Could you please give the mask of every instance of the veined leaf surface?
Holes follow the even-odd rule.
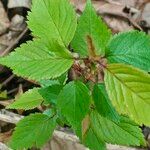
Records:
[[[91,3],[91,0],[87,0],[87,4],[85,9],[83,13],[79,19],[79,23],[77,27],[77,30],[74,37],[72,42],[72,46],[76,52],[77,52],[83,57],[85,57],[89,55],[89,50],[88,45],[91,44],[91,43],[88,43],[88,41],[87,37],[90,37],[92,41],[91,41],[93,45],[95,50],[94,50],[97,56],[98,55],[104,55],[104,51],[107,44],[111,36],[111,32],[107,27],[103,21],[102,21],[100,17],[98,17],[94,8]]]
[[[72,66],[73,62],[73,58],[69,55],[66,54],[64,57],[62,54],[62,57],[52,53],[54,50],[54,48],[51,52],[51,48],[53,48],[56,46],[50,45],[54,43],[50,43],[47,47],[47,45],[42,43],[42,41],[38,40],[31,42],[26,43],[28,44],[24,44],[19,48],[17,48],[15,52],[9,53],[11,54],[3,58],[0,58],[0,64],[5,65],[13,70],[14,73],[20,76],[34,80],[38,80],[37,81],[44,79],[52,79],[58,77],[62,74],[64,73]],[[62,50],[63,52],[63,48],[62,46]]]
[[[119,64],[110,64],[112,65],[108,65],[107,69],[105,71],[105,83],[108,95],[116,109],[122,114],[126,114],[128,115],[135,121],[141,125],[144,124],[150,126],[150,119],[149,115],[150,109],[150,76],[149,74],[145,72],[127,65]]]
[[[30,148],[34,146],[39,147],[43,146],[51,137],[54,130],[56,126],[56,122],[55,118],[50,118],[49,116],[42,114],[33,114],[31,115],[26,117],[19,122],[16,127],[12,137],[10,143],[11,148],[15,149],[19,149]]]
[[[60,93],[58,97],[58,108],[61,112],[66,118],[71,125],[72,125],[74,129],[79,128],[77,127],[81,126],[81,123],[85,116],[88,112],[89,111],[90,97],[88,88],[81,82],[79,81],[75,81],[68,83],[63,89]]]
[[[116,111],[114,107],[113,107],[111,102],[108,97],[104,84],[97,84],[94,86],[93,93],[93,99],[97,110],[100,115],[114,121],[118,122],[120,121],[120,117],[118,113]]]
[[[57,85],[52,85],[48,87],[46,87],[39,89],[39,91],[40,95],[44,98],[44,102],[48,103],[49,104],[56,104],[58,99],[58,96],[63,87],[64,86],[60,85],[56,84]]]
[[[85,138],[83,142],[89,149],[90,147],[90,150],[106,150],[106,146],[105,142],[102,141],[94,132],[91,127],[90,127],[86,134]]]
[[[20,97],[16,99],[16,101],[8,106],[7,107],[7,108],[12,109],[22,109],[27,110],[32,109],[38,106],[42,103],[43,99],[43,97],[39,94],[38,89],[39,91],[39,88],[36,88],[32,89],[26,92],[19,96]]]
[[[110,63],[122,63],[129,64],[144,70],[146,71],[150,71],[150,36],[145,34],[144,32],[133,31],[129,31],[131,32],[119,33],[119,34],[114,36],[110,41],[106,49],[106,56]]]
[[[145,145],[145,142],[144,137],[142,133],[140,127],[139,129],[138,125],[133,122],[126,117],[121,116],[120,122],[117,123],[113,121],[101,116],[97,111],[92,111],[91,116],[91,128],[92,128],[94,132],[97,136],[99,138],[104,142],[114,144],[125,145],[130,146],[128,145],[136,146]]]
[[[75,12],[68,0],[33,0],[32,3],[32,8],[30,14],[29,12],[28,21],[28,25],[32,32],[34,36],[37,36],[43,39],[45,39],[45,41],[50,41],[51,39],[55,39],[65,46],[68,46],[74,35],[76,28],[77,24],[77,20]]]

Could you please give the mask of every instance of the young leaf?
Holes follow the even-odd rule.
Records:
[[[35,108],[41,104],[43,100],[43,97],[39,94],[38,90],[40,89],[36,88],[33,88],[35,89],[32,89],[28,91],[21,95],[20,96],[16,101],[8,106],[7,105],[7,109],[22,109],[27,110]]]
[[[60,93],[58,97],[58,108],[64,116],[73,127],[75,129],[80,125],[83,119],[89,110],[89,109],[90,98],[89,91],[86,86],[82,83],[78,81],[73,81],[66,85]]]
[[[128,145],[136,146],[145,145],[145,141],[142,133],[140,128],[134,123],[132,121],[125,117],[121,117],[120,122],[117,123],[113,121],[103,117],[96,111],[92,111],[91,116],[91,127],[96,135],[104,142],[110,143],[113,144],[125,145],[130,146]]]
[[[42,41],[38,40],[31,42],[26,43],[28,44],[23,44],[21,47],[16,49],[16,51],[11,53],[10,55],[3,58],[0,58],[0,63],[9,67],[14,71],[14,73],[23,77],[29,78],[30,79],[40,81],[38,80],[46,79],[55,78],[66,72],[71,66],[73,63],[73,59],[72,59],[69,54],[67,59],[67,57],[64,58],[64,57],[57,56],[52,54],[50,50],[50,46],[51,48],[55,47],[51,45],[47,46],[47,45],[42,43]],[[53,44],[52,42],[48,44]]]
[[[91,3],[91,0],[87,0],[87,4],[85,9],[82,15],[79,20],[79,23],[77,27],[77,30],[73,39],[72,44],[73,49],[77,52],[83,57],[89,56],[88,55],[88,45],[91,44],[86,42],[89,42],[87,38],[90,37],[92,41],[92,43],[95,49],[95,53],[98,55],[103,55],[106,45],[109,40],[111,36],[111,32],[110,31],[101,19],[102,18],[98,17],[94,8]]]
[[[118,122],[120,120],[120,116],[119,115],[114,108],[111,103],[107,95],[104,84],[96,84],[94,87],[93,94],[93,98],[96,108],[100,115],[114,121]]]
[[[57,103],[57,99],[59,94],[63,87],[62,85],[54,85],[44,88],[39,89],[39,93],[41,94],[44,99],[45,102],[50,103],[56,104]]]
[[[65,46],[68,46],[74,35],[76,28],[77,24],[77,20],[75,12],[68,0],[33,0],[32,3],[32,8],[30,14],[29,12],[28,21],[28,25],[31,30],[33,33],[33,35],[37,36],[43,39],[45,39],[45,41],[50,41],[48,40],[55,39],[59,41],[59,42]]]
[[[142,69],[146,71],[150,71],[150,49],[150,36],[146,35],[144,32],[132,31],[133,32],[129,32],[121,33],[113,37],[109,43],[107,48],[106,55],[106,56],[110,63],[121,63],[130,64],[134,66]]]
[[[11,140],[10,143],[11,148],[15,149],[19,149],[30,148],[33,146],[40,147],[48,141],[51,137],[54,130],[56,126],[56,122],[55,118],[50,118],[49,116],[42,114],[33,114],[31,115],[26,117],[19,122],[16,127]]]
[[[127,65],[119,64],[110,64],[112,65],[108,65],[107,69],[105,71],[105,79],[106,89],[109,96],[113,104],[118,111],[122,114],[126,114],[128,115],[134,120],[138,123],[142,125],[143,124],[150,126],[150,117],[148,117],[150,108],[150,75],[145,72]]]

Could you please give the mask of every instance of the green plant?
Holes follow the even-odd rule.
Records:
[[[150,105],[150,76],[148,73],[150,70],[150,37],[142,32],[133,31],[122,33],[112,36],[111,32],[104,23],[97,15],[92,5],[90,0],[87,0],[87,5],[77,24],[77,18],[74,10],[68,0],[33,0],[33,5],[28,17],[28,25],[35,37],[33,41],[30,41],[18,48],[8,56],[0,59],[0,63],[9,67],[19,76],[33,80],[39,83],[41,87],[32,89],[26,92],[16,101],[6,108],[15,109],[23,109],[27,110],[32,109],[42,104],[48,107],[43,114],[37,113],[26,117],[19,122],[13,134],[10,145],[13,149],[18,149],[29,148],[33,146],[40,147],[51,137],[53,132],[57,125],[69,124],[83,143],[92,150],[102,150],[106,149],[106,143],[136,146],[147,146],[139,125],[145,125],[150,126],[150,119],[149,115]],[[70,78],[68,79],[68,74],[69,72]]]

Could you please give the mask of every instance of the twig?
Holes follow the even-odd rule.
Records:
[[[5,107],[12,103],[14,100],[0,100],[0,105],[4,106]]]
[[[9,148],[4,144],[0,142],[0,150],[13,150]]]
[[[7,92],[7,94],[11,94],[18,91],[19,89],[19,87],[15,88]],[[24,88],[28,87],[28,85],[23,85],[23,89]]]
[[[13,73],[11,76],[1,83],[1,86],[4,86],[12,80],[15,76]]]
[[[7,92],[8,95],[18,91],[19,88],[17,88],[19,87],[15,88]]]
[[[23,118],[23,116],[10,112],[4,109],[3,109],[1,110],[0,111],[0,120],[4,122],[15,124],[18,123],[19,120]]]
[[[26,34],[28,30],[27,26],[23,31],[17,38],[10,46],[7,46],[9,47],[5,49],[5,50],[1,55],[1,56],[5,56],[6,55],[14,48],[17,43],[18,45],[18,43],[25,34]]]

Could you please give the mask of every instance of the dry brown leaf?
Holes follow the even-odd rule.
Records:
[[[137,2],[137,0],[108,0],[111,2],[115,2],[122,5],[130,6],[135,7]]]
[[[31,0],[9,0],[8,3],[8,8],[22,7],[30,8],[31,6]]]
[[[123,11],[125,7],[126,6],[118,3],[109,3],[105,1],[93,1],[93,5],[95,8],[98,14],[101,15],[108,25],[115,33],[118,32],[126,31],[134,29],[133,25],[134,26],[137,26],[135,27],[140,28],[132,18],[131,18]],[[75,7],[78,13],[79,12],[83,12],[83,11],[85,7],[85,0],[71,0],[71,1]],[[131,26],[129,23],[129,21],[132,24]],[[135,11],[135,10],[136,9],[132,10]]]
[[[9,105],[14,101],[12,100],[1,100],[0,102],[0,106],[1,105],[5,107]]]
[[[10,29],[14,31],[23,31],[21,30],[25,29],[26,26],[25,19],[23,16],[16,14],[11,20],[11,22]]]
[[[12,130],[9,131],[4,133],[0,133],[0,142],[4,143],[8,142],[8,141],[10,138],[12,134]]]
[[[142,16],[142,20],[146,21],[146,26],[149,27],[150,27],[150,2],[146,4],[143,10]]]
[[[134,29],[133,26],[131,26],[128,24],[129,23],[121,19],[111,16],[112,17],[106,16],[105,15],[104,19],[107,24],[108,24],[111,29],[112,29],[113,33],[124,32],[125,31],[129,31]]]
[[[84,137],[90,126],[90,116],[88,115],[83,119],[82,124],[82,139],[84,139]]]
[[[7,15],[3,6],[2,2],[0,0],[0,35],[4,33],[5,33],[5,32],[9,27],[10,23]]]

